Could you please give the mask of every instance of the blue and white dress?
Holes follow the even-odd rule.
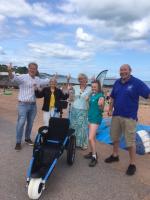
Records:
[[[91,92],[91,88],[87,86],[84,90],[85,91],[81,91],[80,86],[75,86],[73,87],[74,91],[74,100],[72,104],[71,109],[70,118],[71,128],[75,129],[76,141],[76,146],[79,147],[84,148],[88,146],[88,101],[85,99],[90,96]]]

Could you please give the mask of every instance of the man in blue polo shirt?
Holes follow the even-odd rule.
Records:
[[[126,142],[126,145],[128,149],[130,160],[130,162],[128,168],[126,172],[127,175],[132,175],[136,172],[135,157],[135,134],[136,130],[137,114],[138,110],[139,98],[141,96],[145,98],[150,98],[150,90],[145,83],[131,75],[131,69],[130,65],[126,64],[125,64],[120,67],[120,76],[121,78],[116,81],[113,87],[111,95],[111,99],[108,114],[110,115],[114,115],[112,117],[111,130],[111,136],[113,143],[113,151],[112,155],[105,159],[105,163],[110,163],[119,161],[118,151],[119,147],[119,140],[121,136],[122,132],[124,134]],[[112,113],[113,110],[113,114]]]

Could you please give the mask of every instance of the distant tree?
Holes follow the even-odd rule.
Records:
[[[23,66],[13,66],[12,69],[12,71],[15,71],[15,73],[23,74],[27,74],[28,72],[28,68],[25,66],[21,67]],[[1,64],[0,65],[0,72],[7,72],[7,65]],[[39,76],[39,71],[37,71],[37,76]]]
[[[5,65],[0,65],[0,72],[7,72],[7,66]]]
[[[27,74],[28,72],[28,71],[27,67],[23,66],[25,67],[18,67],[15,69],[15,73],[23,74]]]

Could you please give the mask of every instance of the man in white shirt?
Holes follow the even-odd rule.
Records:
[[[10,64],[8,67],[8,71],[9,77],[11,80],[16,82],[19,86],[18,105],[18,116],[16,128],[16,144],[15,149],[17,150],[21,150],[21,143],[24,130],[25,121],[26,122],[25,134],[25,142],[29,144],[29,145],[33,145],[31,138],[30,139],[33,124],[37,111],[36,103],[35,90],[34,92],[35,86],[37,87],[43,85],[45,85],[49,83],[49,79],[40,79],[40,78],[36,76],[38,67],[39,66],[35,63],[29,63],[28,68],[28,74],[24,74],[17,76],[12,73],[12,67]]]

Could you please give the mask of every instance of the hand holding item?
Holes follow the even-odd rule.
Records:
[[[101,109],[103,110],[104,108],[104,98],[99,98],[98,104]]]
[[[67,77],[66,76],[67,80],[67,83],[69,83],[71,78],[71,75],[69,73]]]
[[[112,116],[112,110],[108,110],[107,114],[108,116]]]
[[[57,81],[58,77],[58,73],[56,72],[54,75],[54,79],[56,79]]]
[[[7,67],[8,75],[10,79],[13,79],[14,76],[12,72],[12,63],[10,63]]]
[[[85,99],[87,102],[89,100],[89,96],[86,96]]]
[[[11,72],[12,70],[12,64],[11,62],[8,66],[7,64],[7,68],[8,72]]]
[[[112,98],[110,98],[110,102],[108,106],[108,111],[107,112],[108,116],[112,116],[113,110],[113,108],[114,102]]]

